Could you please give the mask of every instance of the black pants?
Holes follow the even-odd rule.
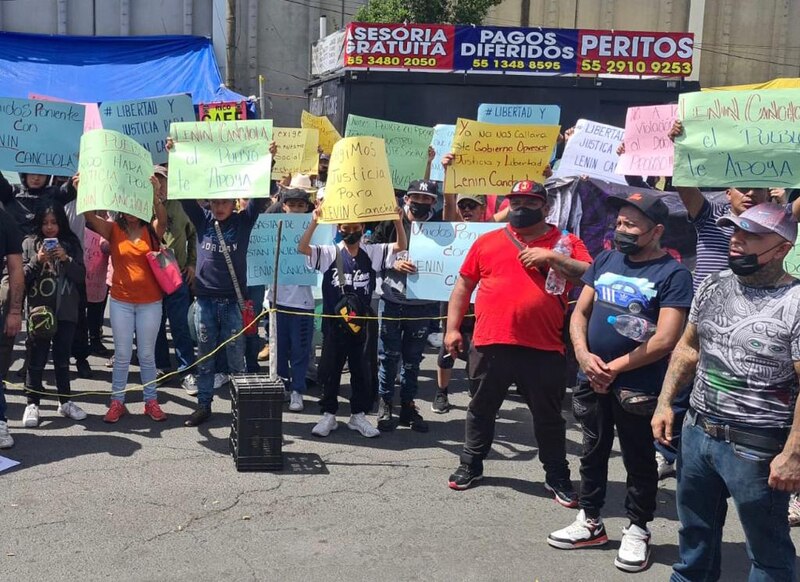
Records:
[[[80,296],[80,301],[78,309],[78,319],[74,331],[72,342],[72,355],[76,360],[76,362],[86,361],[89,356],[89,335],[87,323],[87,302],[86,287],[84,283],[77,286]]]
[[[503,402],[511,384],[515,383],[533,416],[534,432],[539,449],[539,458],[543,465],[547,480],[554,482],[569,478],[569,469],[566,458],[566,425],[560,409],[565,392],[565,360],[563,355],[557,352],[548,352],[520,346],[498,345],[477,347],[473,345],[469,355],[469,373],[472,397],[467,410],[465,444],[460,462],[470,464],[484,459],[490,450],[494,436],[495,417]]]
[[[368,385],[369,369],[365,362],[365,353],[367,345],[366,337],[356,338],[336,325],[330,325],[324,330],[322,350],[319,366],[318,381],[322,387],[322,396],[320,403],[322,412],[336,414],[338,407],[338,399],[340,388],[342,371],[345,361],[349,362],[351,393],[350,399],[351,414],[366,413],[371,409],[374,400],[372,388]]]
[[[89,337],[91,341],[100,341],[103,335],[104,315],[107,301],[107,297],[102,302],[94,303],[87,303],[87,325]]]
[[[655,509],[658,478],[653,439],[649,416],[640,416],[626,412],[612,393],[598,394],[586,383],[581,383],[573,396],[573,414],[581,424],[583,435],[583,453],[580,460],[581,483],[580,490],[580,507],[585,510],[588,517],[598,517],[605,501],[608,476],[608,465],[616,430],[619,439],[623,462],[627,473],[625,506],[628,519],[641,527],[653,519]]]
[[[76,323],[72,322],[58,321],[56,333],[52,340],[33,340],[28,354],[28,364],[25,385],[26,389],[41,392],[43,389],[42,378],[52,344],[52,350],[57,390],[59,395],[59,401],[63,403],[69,400],[70,390],[70,379],[69,370],[70,354]],[[26,392],[28,403],[38,405],[41,399],[40,394]]]

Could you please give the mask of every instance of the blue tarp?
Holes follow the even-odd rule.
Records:
[[[96,102],[134,99],[181,93],[191,94],[194,104],[221,101],[240,101],[246,98],[223,86],[212,45],[208,38],[192,36],[104,37],[55,36],[0,32],[0,97],[28,98],[29,93],[38,93],[76,102]]]

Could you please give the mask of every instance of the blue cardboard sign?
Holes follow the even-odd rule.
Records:
[[[104,102],[100,104],[100,112],[103,128],[117,131],[132,138],[150,152],[155,164],[162,164],[168,162],[168,153],[165,145],[170,129],[171,122],[195,122],[196,118],[191,98],[187,93],[167,96],[126,101]]]
[[[481,104],[478,109],[477,121],[497,124],[548,125],[560,125],[560,105],[512,104]]]
[[[452,143],[455,133],[455,125],[449,125],[439,124],[434,127],[434,132],[431,144],[435,151],[435,157],[431,165],[430,178],[432,180],[443,182],[445,177],[444,167],[442,165],[442,158],[452,150]]]
[[[85,107],[81,104],[22,99],[0,98],[0,169],[17,172],[69,176],[73,175],[77,170],[81,136],[84,130]]]
[[[299,240],[311,221],[311,214],[261,214],[258,219],[251,233],[247,257],[247,281],[249,286],[265,285],[270,287],[273,282],[275,254],[279,222],[283,222],[278,278],[278,285],[317,285],[317,274],[314,270],[307,268],[305,263],[306,257],[297,251],[297,247]],[[336,225],[318,225],[312,240],[312,244],[333,244]]]
[[[469,26],[458,26],[456,32],[454,63],[453,68],[458,71],[462,70],[511,73],[528,75],[533,74],[551,75],[574,74],[576,70],[578,39],[578,30],[558,29],[521,28],[487,26],[475,27]]]
[[[409,249],[409,259],[417,266],[417,273],[407,276],[407,286],[406,290],[408,298],[441,301],[448,301],[458,276],[460,268],[471,246],[480,235],[505,227],[505,223],[480,223],[448,222],[434,223],[412,222]]]

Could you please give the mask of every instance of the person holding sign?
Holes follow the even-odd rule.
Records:
[[[570,285],[559,295],[549,294],[545,288],[549,270],[554,269],[572,284],[578,284],[592,260],[580,238],[568,234],[570,255],[553,252],[563,234],[544,220],[549,211],[548,193],[543,185],[528,180],[515,183],[510,193],[509,226],[480,236],[473,244],[464,261],[450,298],[445,343],[453,360],[465,349],[460,329],[476,287],[475,313],[476,318],[469,360],[470,375],[475,379],[466,419],[466,439],[459,466],[449,479],[450,489],[464,490],[483,477],[483,460],[490,450],[494,435],[495,419],[511,384],[515,383],[532,413],[539,455],[545,471],[545,488],[564,506],[575,507],[577,502],[566,457],[565,421],[560,410],[565,391],[566,365],[563,331]]]
[[[336,245],[311,245],[311,240],[323,210],[318,207],[312,214],[312,219],[298,244],[298,252],[307,256],[307,266],[323,273],[322,285],[323,311],[323,343],[318,377],[323,393],[320,403],[323,416],[311,431],[314,436],[325,437],[338,428],[336,417],[342,370],[346,361],[349,365],[351,381],[351,415],[347,427],[369,438],[380,436],[380,431],[373,426],[365,416],[373,404],[372,391],[367,384],[365,355],[366,341],[366,322],[361,318],[372,315],[369,307],[376,284],[377,273],[392,266],[395,255],[407,248],[407,239],[402,222],[403,210],[397,209],[398,217],[395,221],[397,241],[393,243],[375,244],[363,244],[364,223],[339,224],[337,228],[342,241]]]
[[[151,176],[155,217],[150,223],[128,213],[119,212],[114,222],[109,222],[94,211],[85,211],[86,225],[109,242],[113,272],[111,288],[110,313],[115,349],[112,376],[112,397],[110,407],[103,419],[106,423],[115,423],[128,412],[125,406],[125,390],[128,378],[134,335],[136,339],[141,381],[144,388],[145,414],[155,421],[166,421],[166,415],[161,409],[157,399],[155,355],[156,340],[161,321],[163,294],[147,260],[147,253],[158,250],[168,221],[166,210],[158,195],[159,185],[155,176]],[[79,181],[76,175],[75,183],[79,188]]]
[[[81,302],[80,286],[84,283],[85,271],[82,248],[78,237],[70,230],[68,219],[63,207],[57,205],[40,209],[34,217],[35,232],[23,241],[23,258],[27,292],[28,334],[33,341],[28,343],[26,382],[27,405],[23,415],[23,426],[30,428],[38,426],[40,397],[43,390],[42,377],[52,346],[53,362],[60,405],[58,411],[60,415],[77,421],[85,419],[87,415],[80,407],[70,400],[70,387],[69,364],[72,343],[77,324]]]
[[[601,252],[582,278],[585,284],[570,322],[570,334],[581,370],[578,387],[573,391],[573,412],[583,431],[583,449],[581,460],[580,512],[572,524],[548,535],[548,544],[559,549],[576,549],[607,544],[608,538],[600,513],[605,501],[609,461],[616,430],[627,474],[626,514],[631,523],[625,528],[615,564],[621,570],[635,572],[645,569],[649,563],[651,534],[647,525],[654,517],[658,477],[650,421],[670,353],[679,339],[692,297],[689,271],[660,246],[670,212],[660,196],[643,191],[630,194],[625,198],[611,196],[607,202],[610,207],[619,209],[614,236],[616,249]],[[619,327],[627,321],[631,329]]]

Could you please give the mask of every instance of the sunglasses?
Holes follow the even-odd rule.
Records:
[[[478,204],[474,202],[466,202],[464,203],[460,203],[457,205],[460,210],[474,210],[474,209],[478,208]]]

